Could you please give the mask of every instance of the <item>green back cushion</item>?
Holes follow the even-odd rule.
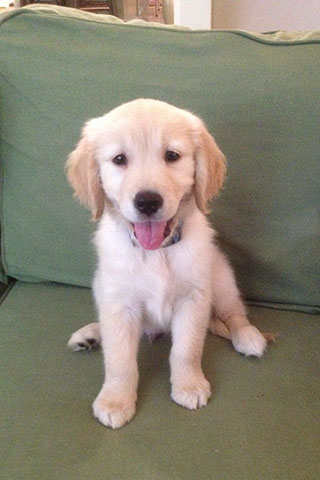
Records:
[[[315,310],[319,302],[320,255],[319,230],[320,183],[319,179],[320,57],[320,34],[286,37],[253,35],[243,32],[211,31],[188,31],[111,23],[107,19],[60,8],[37,7],[18,10],[3,16],[0,28],[1,94],[0,119],[1,123],[2,207],[2,262],[7,274],[19,279],[45,280],[90,286],[95,265],[95,256],[91,242],[94,226],[90,221],[90,214],[73,199],[64,171],[66,158],[78,140],[83,123],[88,119],[102,114],[122,103],[138,97],[154,97],[190,110],[202,117],[228,159],[228,178],[223,193],[213,205],[212,218],[222,246],[233,262],[241,289],[247,298],[254,301],[303,306]]]

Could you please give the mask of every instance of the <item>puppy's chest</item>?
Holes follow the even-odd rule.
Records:
[[[154,326],[163,330],[169,329],[173,314],[174,314],[175,306],[183,293],[182,290],[181,280],[174,268],[170,263],[165,256],[160,256],[156,259],[152,258],[152,262],[147,262],[144,269],[141,277],[142,299],[145,315],[145,321],[150,327]]]

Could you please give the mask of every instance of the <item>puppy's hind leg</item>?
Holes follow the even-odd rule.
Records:
[[[267,345],[267,341],[263,334],[248,321],[246,310],[239,293],[232,270],[222,253],[217,251],[215,261],[215,269],[212,288],[212,303],[215,316],[210,321],[209,328],[213,334],[216,334],[231,340],[235,350],[247,356],[252,356],[261,357],[265,352]]]
[[[94,322],[87,325],[78,330],[72,334],[68,342],[67,346],[74,351],[90,350],[96,347],[100,344],[101,340],[100,327],[98,322]]]
[[[231,334],[225,323],[217,317],[213,315],[211,319],[210,320],[209,329],[212,334],[226,339],[231,341]],[[274,343],[277,336],[277,334],[263,332],[262,334],[268,343]]]
[[[217,316],[213,315],[210,321],[209,327],[210,331],[213,335],[219,336],[226,339],[231,340],[231,335],[229,330],[224,322],[220,320]]]

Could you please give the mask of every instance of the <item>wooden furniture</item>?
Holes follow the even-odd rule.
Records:
[[[161,0],[149,0],[149,3],[148,3],[150,7],[154,7],[155,11],[155,16],[157,17],[159,14],[160,9],[161,5]]]
[[[38,4],[43,3],[70,7],[86,11],[97,13],[104,13],[108,14],[115,15],[115,9],[114,0],[20,0],[20,6],[22,7],[31,4]]]
[[[73,7],[81,10],[98,13],[105,13],[113,15],[115,14],[115,10],[114,1],[112,0],[72,0]]]
[[[67,4],[66,0],[20,0],[20,7],[21,7],[32,4],[39,4],[43,3],[52,5],[67,6]]]

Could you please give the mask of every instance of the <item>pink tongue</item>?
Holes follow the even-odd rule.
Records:
[[[154,222],[148,221],[149,222],[137,223],[134,224],[134,231],[137,238],[141,246],[146,249],[152,250],[156,249],[160,247],[165,237],[164,232],[166,227],[167,221]]]

